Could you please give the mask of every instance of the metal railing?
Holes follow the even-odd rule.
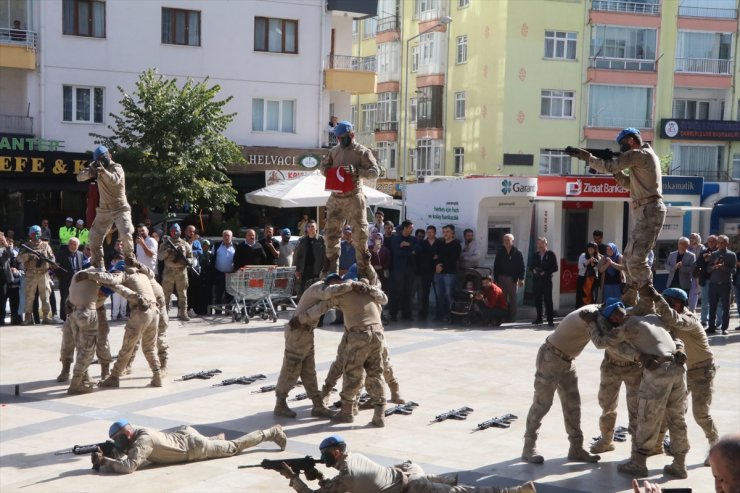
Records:
[[[676,58],[676,66],[675,71],[680,72],[706,74],[724,74],[729,75],[731,72],[733,61],[732,59],[720,59],[698,58]]]
[[[323,140],[322,145],[326,147],[333,147],[338,144],[338,140],[334,132],[330,132],[324,132],[324,136]]]
[[[329,54],[327,65],[329,69],[337,69],[359,71],[375,72],[377,67],[376,57],[372,56],[368,57],[360,57]]]
[[[376,146],[374,132],[357,132],[355,135],[355,141],[362,145],[371,149],[375,149]]]
[[[613,0],[592,0],[592,10],[614,12],[656,15],[660,14],[660,6],[657,0],[653,3],[631,1]]]
[[[29,135],[33,135],[33,117],[13,115],[0,114],[0,133],[9,133]]]
[[[392,121],[388,122],[380,122],[376,123],[376,131],[397,131],[398,129],[398,122],[396,121]]]
[[[29,51],[36,51],[38,46],[38,36],[36,32],[21,29],[5,28],[0,28],[0,44],[7,45],[19,45],[24,46]]]
[[[703,177],[707,181],[730,181],[731,177],[729,172],[725,170],[709,170],[686,166],[688,167],[678,166],[680,167],[671,170],[670,174],[680,176],[692,176]]]
[[[377,33],[389,31],[395,31],[399,30],[399,25],[398,18],[394,16],[387,17],[378,19],[377,28]]]
[[[738,17],[738,13],[737,9],[706,7],[701,7],[679,6],[679,16],[688,17],[708,18],[719,19],[735,19]]]
[[[622,70],[645,71],[649,71],[654,72],[656,69],[656,60],[611,58],[599,57],[590,57],[590,64],[591,68],[601,69]]]
[[[634,127],[640,129],[649,129],[653,127],[653,120],[649,118],[644,119],[636,118],[630,118],[601,115],[589,115],[588,126],[590,127],[619,128]]]

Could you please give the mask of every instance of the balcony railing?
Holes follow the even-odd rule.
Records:
[[[0,28],[0,44],[7,45],[13,45],[24,46],[27,50],[35,52],[37,50],[38,40],[38,35],[34,32],[21,29],[4,28]]]
[[[333,147],[338,144],[338,139],[333,131],[330,132],[326,131],[328,132],[324,132],[324,135],[322,141],[322,146],[325,147]]]
[[[376,149],[374,132],[370,131],[371,132],[362,131],[364,132],[357,132],[355,135],[355,140],[360,144],[371,149]]]
[[[634,59],[595,57],[591,57],[590,60],[591,68],[601,69],[620,70],[645,71],[654,72],[656,69],[656,64],[655,60]]]
[[[392,17],[387,17],[378,19],[377,28],[377,33],[389,31],[395,31],[399,30],[399,25],[398,18],[394,16],[390,16]]]
[[[649,129],[653,127],[653,120],[649,118],[629,118],[616,116],[600,115],[589,115],[589,127],[616,128],[620,128],[633,127],[641,129]]]
[[[376,59],[374,56],[366,57],[360,57],[340,55],[334,55],[330,54],[328,57],[328,69],[337,69],[359,71],[375,72],[377,67]]]
[[[33,117],[24,116],[0,114],[0,133],[4,133],[28,135],[33,135]]]
[[[398,129],[398,122],[396,121],[392,121],[388,122],[382,122],[376,123],[376,131],[397,131]]]
[[[675,71],[678,72],[704,74],[716,74],[729,75],[731,72],[733,61],[732,59],[719,59],[697,58],[677,58]]]
[[[679,16],[688,17],[708,18],[719,19],[735,19],[738,17],[738,13],[737,9],[705,7],[701,7],[679,6]]]
[[[645,14],[656,15],[660,14],[660,6],[658,2],[650,3],[633,1],[611,0],[592,0],[592,10],[625,13]]]

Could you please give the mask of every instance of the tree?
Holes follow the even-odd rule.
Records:
[[[141,206],[158,207],[167,210],[168,206],[189,204],[195,209],[223,210],[225,204],[236,203],[236,192],[226,174],[226,165],[244,162],[240,148],[222,134],[233,120],[235,113],[225,114],[222,109],[233,97],[218,101],[214,100],[221,89],[219,85],[207,86],[208,78],[198,84],[189,78],[182,88],[177,88],[177,79],[168,79],[151,69],[140,75],[133,95],[129,95],[121,86],[117,87],[123,96],[120,102],[122,109],[120,115],[110,114],[115,124],[107,126],[114,135],[89,134],[110,149],[115,161],[122,164],[126,173],[127,194],[131,202]]]

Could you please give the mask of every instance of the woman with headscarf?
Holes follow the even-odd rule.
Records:
[[[385,294],[389,293],[389,288],[388,284],[390,280],[390,266],[391,254],[388,248],[383,245],[383,233],[377,232],[372,235],[368,242],[368,247],[371,254],[371,264],[375,269],[377,276],[380,281],[382,290]]]
[[[590,304],[595,303],[595,290],[598,277],[597,266],[601,258],[596,243],[589,242],[585,250],[580,256],[578,260],[578,275],[576,291],[576,309],[586,304]]]
[[[622,289],[624,282],[624,276],[623,272],[625,268],[622,264],[622,257],[615,243],[608,243],[606,251],[606,254],[598,265],[598,270],[601,275],[602,280],[601,299],[604,300],[611,298],[620,298],[622,294]]]

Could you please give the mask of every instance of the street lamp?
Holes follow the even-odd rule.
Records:
[[[404,100],[404,115],[405,119],[404,123],[403,142],[402,182],[402,204],[401,215],[402,221],[406,219],[407,178],[408,146],[407,148],[409,125],[409,104],[408,97],[411,60],[410,57],[410,43],[421,36],[430,32],[442,26],[445,26],[451,23],[453,19],[449,16],[443,16],[436,24],[412,37],[406,41],[406,64],[405,77]]]

